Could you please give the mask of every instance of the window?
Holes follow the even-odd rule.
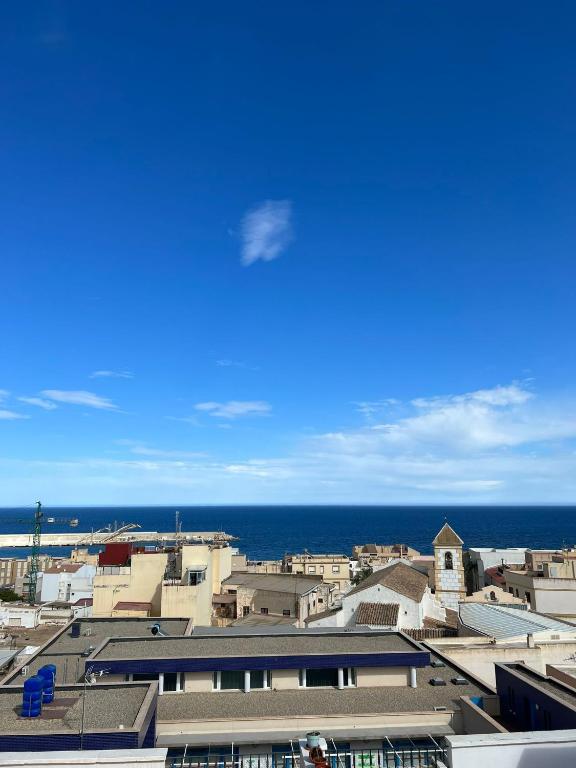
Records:
[[[269,670],[254,671],[254,670],[250,672],[250,687],[254,689],[269,689],[271,686],[271,676]]]
[[[214,690],[244,690],[244,671],[219,671],[213,673],[213,686]]]
[[[519,597],[519,590],[520,589],[516,588],[516,597]]]
[[[497,599],[495,591],[490,591],[489,596],[490,594],[490,600],[492,601],[496,601]]]
[[[283,616],[285,616],[290,617],[291,613],[290,609],[283,609]]]
[[[318,600],[318,604],[322,604],[324,602],[323,598],[320,598],[319,596]]]
[[[525,598],[528,604],[531,604],[531,596],[530,592],[526,591],[525,594]]]
[[[509,587],[508,589],[509,593],[514,594],[514,592],[513,587]]]
[[[247,672],[243,671],[217,671],[213,672],[213,690],[217,691],[224,690],[230,690],[243,691],[247,690],[246,685],[246,678],[248,673],[250,689],[270,689],[271,685],[271,674],[269,670],[258,670]]]
[[[319,568],[320,575],[321,574],[325,573],[324,572],[324,565],[320,565]]]
[[[248,615],[250,611],[250,607],[248,606],[243,606],[243,616],[244,616]]]
[[[343,668],[344,684],[345,687],[356,687],[356,673],[354,668]]]
[[[176,692],[182,692],[184,689],[184,677],[183,673],[160,673],[160,694]]]
[[[135,673],[128,676],[128,679],[132,681],[158,681],[158,675],[156,674],[139,673]]]
[[[452,570],[453,568],[453,557],[451,552],[446,552],[444,557],[445,565],[445,569],[448,570]]]
[[[310,565],[309,567],[308,565],[308,573],[311,574],[315,574],[316,572],[316,566],[314,566]]]
[[[339,574],[340,572],[340,566],[338,565],[332,565],[332,573],[335,574]]]
[[[269,614],[267,613],[269,612],[267,607],[261,607],[260,609],[260,613],[265,615]]]

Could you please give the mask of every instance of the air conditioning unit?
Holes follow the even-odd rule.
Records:
[[[20,673],[23,677],[24,676],[28,675],[29,667],[30,666],[26,665],[21,668]]]
[[[447,685],[446,680],[445,680],[441,678],[431,678],[429,682],[431,686],[445,686]]]
[[[440,712],[447,711],[447,707],[445,706],[434,706],[434,711]]]
[[[455,677],[451,679],[452,684],[457,685],[467,685],[469,681],[465,678],[460,676]]]

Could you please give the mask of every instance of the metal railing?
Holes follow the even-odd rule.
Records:
[[[420,739],[392,739],[384,738],[381,748],[367,749],[339,749],[331,738],[328,743],[329,747],[325,754],[329,768],[435,768],[439,761],[446,762],[446,752],[443,746],[431,737]],[[239,750],[216,746],[201,750],[188,748],[180,750],[170,749],[166,763],[167,768],[300,768],[300,758],[298,745],[291,743],[289,749],[264,753],[250,753],[242,754]]]

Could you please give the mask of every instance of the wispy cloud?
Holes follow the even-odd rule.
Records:
[[[178,459],[183,460],[203,458],[208,455],[204,452],[199,452],[175,450],[168,450],[155,448],[141,442],[127,439],[116,440],[117,445],[125,446],[129,452],[135,455],[144,456],[167,459]]]
[[[237,361],[229,359],[220,359],[215,361],[218,367],[229,368],[238,368],[247,370],[254,371],[258,370],[258,367],[249,365],[248,363],[241,361]]]
[[[287,200],[267,200],[246,213],[242,221],[241,233],[242,237],[242,265],[248,266],[259,260],[267,262],[276,259],[285,250],[292,238],[292,203]]]
[[[9,391],[2,389],[0,389],[0,403],[5,401],[8,397],[10,393],[9,392]]]
[[[26,419],[31,418],[27,415],[23,414],[10,410],[4,409],[0,409],[0,420],[13,420]]]
[[[109,378],[130,379],[134,378],[134,374],[129,371],[98,370],[90,374],[89,378],[93,379],[102,378]]]
[[[23,403],[41,408],[45,410],[55,410],[58,406],[53,402],[49,400],[38,397],[26,397],[22,396],[17,399]]]
[[[198,403],[194,406],[196,410],[208,413],[212,416],[219,418],[232,419],[249,415],[265,415],[271,412],[272,408],[268,402],[264,401],[229,401],[224,403],[216,402],[206,402]]]
[[[57,390],[42,390],[41,395],[51,401],[68,404],[84,406],[97,409],[106,410],[117,410],[117,406],[108,398],[87,391],[79,390],[75,391]]]

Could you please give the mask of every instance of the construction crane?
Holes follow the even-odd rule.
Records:
[[[39,568],[39,559],[42,531],[42,526],[44,522],[52,524],[67,524],[75,528],[78,524],[78,518],[44,516],[42,509],[41,501],[37,501],[34,513],[32,531],[33,536],[32,547],[31,562],[29,574],[28,602],[33,605],[36,600],[37,583]],[[5,523],[30,524],[30,519],[11,519],[1,518],[0,522]]]

